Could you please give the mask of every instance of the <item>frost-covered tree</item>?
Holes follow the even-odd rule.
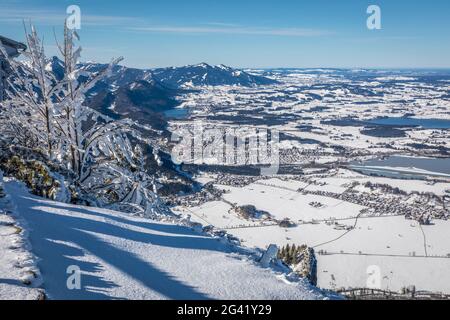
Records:
[[[133,165],[127,168],[123,167],[121,168],[111,167],[112,170],[106,170],[105,174],[111,175],[110,181],[112,189],[114,190],[117,201],[111,203],[111,207],[123,211],[131,211],[137,214],[149,217],[155,217],[163,215],[170,215],[170,213],[164,204],[160,200],[157,194],[158,185],[153,176],[149,175],[145,169],[145,158],[140,147],[135,146],[133,156]]]
[[[52,97],[57,89],[57,83],[52,73],[47,72],[46,68],[47,62],[42,42],[33,26],[29,34],[26,30],[26,40],[29,50],[23,53],[26,60],[23,64],[9,58],[3,46],[0,46],[1,53],[11,69],[12,77],[8,78],[7,83],[7,101],[2,102],[3,119],[6,117],[9,121],[3,124],[7,127],[6,133],[13,135],[14,138],[23,138],[25,143],[30,143],[38,148],[50,158],[54,156],[53,150],[54,142],[54,123],[53,119],[54,111],[54,105]],[[27,133],[21,135],[21,130]]]
[[[91,89],[100,81],[106,77],[111,73],[112,68],[120,62],[123,58],[113,59],[106,68],[94,74],[89,74],[78,64],[82,49],[83,48],[75,46],[75,41],[79,39],[78,35],[75,30],[71,30],[65,27],[63,44],[58,47],[63,58],[64,76],[60,83],[60,87],[56,99],[56,116],[59,132],[64,138],[61,142],[61,147],[64,152],[64,157],[68,159],[69,166],[80,180],[86,179],[85,175],[89,175],[92,172],[87,164],[91,164],[93,155],[97,153],[95,149],[106,143],[111,143],[122,139],[112,139],[113,136],[123,136],[124,133],[129,131],[129,124],[124,121],[115,121],[83,105],[87,92]]]
[[[150,216],[154,216],[164,211],[164,206],[160,202],[156,194],[157,188],[153,177],[145,171],[145,159],[140,148],[132,146],[129,137],[140,139],[130,120],[114,120],[92,109],[85,105],[86,94],[100,81],[109,75],[122,58],[113,59],[109,65],[95,73],[87,72],[79,61],[82,49],[75,44],[80,39],[76,32],[65,27],[63,44],[57,43],[61,56],[63,74],[55,74],[50,60],[46,58],[43,45],[34,27],[31,27],[31,32],[26,35],[29,50],[25,54],[25,61],[20,62],[9,60],[14,75],[8,81],[7,100],[2,106],[0,116],[2,134],[8,134],[10,143],[17,143],[27,148],[38,149],[53,164],[57,164],[72,173],[68,182],[77,201],[82,200],[102,206],[109,205],[132,208],[131,211]]]

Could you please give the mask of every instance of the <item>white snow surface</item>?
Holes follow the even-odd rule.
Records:
[[[41,284],[41,278],[36,264],[36,260],[29,250],[29,244],[27,240],[27,233],[24,229],[24,221],[15,216],[13,207],[9,197],[5,192],[3,186],[3,175],[0,170],[0,268],[0,299],[29,300],[35,300],[41,298],[40,290],[36,288]]]
[[[248,255],[243,253],[239,249],[210,236],[196,233],[188,227],[158,222],[103,209],[70,205],[49,200],[30,195],[19,182],[9,181],[5,183],[5,189],[14,205],[18,216],[26,222],[29,241],[33,252],[38,258],[38,266],[43,279],[43,288],[48,298],[53,299],[254,299],[325,299],[336,297],[323,292],[301,279],[295,279],[272,268],[263,268]],[[66,272],[69,266],[78,266],[81,270],[81,290],[68,290],[67,281],[70,275]],[[5,283],[14,286],[17,279],[0,279],[0,299],[11,299],[11,291],[4,289]],[[1,255],[0,264],[1,278],[17,276],[3,271],[5,264],[14,258],[9,253]],[[26,290],[18,290],[14,293],[17,299],[35,298]],[[5,252],[3,242],[9,235],[0,230],[0,251]]]
[[[40,295],[40,291],[34,286],[39,283],[39,274],[35,264],[34,256],[27,250],[27,245],[26,240],[21,233],[21,226],[1,208],[5,208],[6,198],[0,199],[0,300],[4,299],[17,300],[37,300]]]

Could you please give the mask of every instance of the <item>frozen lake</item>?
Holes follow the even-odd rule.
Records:
[[[168,110],[164,112],[164,115],[169,118],[176,119],[183,119],[188,117],[189,113],[188,109],[182,108],[176,108],[174,109]]]
[[[423,158],[396,156],[392,156],[385,159],[371,159],[361,163],[353,162],[350,167],[366,173],[371,173],[383,176],[394,177],[417,177],[429,175],[432,176],[446,176],[450,175],[450,158]]]
[[[419,126],[426,129],[450,129],[450,120],[442,119],[423,119],[403,117],[388,117],[386,118],[382,118],[374,119],[367,121],[368,123],[385,126]]]

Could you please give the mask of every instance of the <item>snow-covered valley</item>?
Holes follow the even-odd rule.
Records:
[[[203,132],[224,132],[229,128],[250,128],[254,130],[269,130],[279,133],[279,169],[276,175],[260,175],[255,164],[223,164],[207,149],[208,158],[199,153],[190,162],[188,157],[184,165],[208,191],[195,197],[187,196],[170,200],[176,204],[174,211],[181,214],[191,214],[194,221],[231,233],[245,246],[266,249],[271,243],[280,246],[305,244],[315,250],[317,261],[317,286],[334,290],[368,288],[374,265],[379,275],[379,283],[375,288],[399,293],[413,287],[419,291],[450,293],[450,244],[449,202],[450,192],[449,167],[450,128],[447,71],[390,70],[276,69],[272,70],[246,70],[276,80],[279,84],[247,88],[227,86],[198,87],[199,92],[182,95],[182,107],[189,111],[183,118],[170,119],[170,130],[175,133],[203,128]],[[241,216],[242,208],[250,207],[265,214],[263,218]],[[202,141],[206,145],[215,138],[213,133]],[[293,224],[289,227],[280,224],[287,220]]]
[[[337,290],[344,288],[366,288],[369,277],[368,271],[371,266],[378,266],[380,273],[380,289],[399,292],[404,288],[414,285],[417,290],[450,293],[450,276],[448,272],[450,268],[450,222],[446,220],[433,220],[432,225],[421,225],[417,221],[405,219],[404,214],[383,212],[381,207],[372,211],[366,211],[370,206],[354,203],[350,200],[336,199],[326,194],[322,195],[310,194],[304,191],[320,190],[345,194],[349,182],[359,179],[373,180],[345,172],[340,176],[321,179],[324,185],[310,185],[296,180],[280,179],[259,180],[243,187],[215,184],[218,189],[226,191],[221,199],[193,207],[181,206],[177,207],[176,212],[192,215],[193,220],[225,230],[240,239],[242,244],[249,247],[264,248],[273,243],[281,247],[288,244],[305,244],[315,249],[317,260],[317,285],[322,288]],[[233,214],[231,203],[238,206],[252,205],[271,214],[271,220],[246,219]],[[398,208],[399,202],[386,196],[379,195],[389,207]],[[407,188],[418,189],[427,185],[420,181],[410,181]],[[295,224],[292,228],[281,227],[277,222],[287,218]],[[380,177],[385,183],[401,181]],[[441,184],[441,193],[449,184]]]

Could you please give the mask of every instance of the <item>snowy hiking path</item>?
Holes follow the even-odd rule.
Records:
[[[9,194],[19,216],[25,220],[29,229],[29,239],[33,252],[39,259],[38,264],[43,278],[45,291],[50,299],[251,299],[324,299],[322,292],[303,281],[295,282],[287,282],[284,275],[278,274],[270,269],[263,269],[244,255],[234,252],[231,247],[215,239],[195,233],[190,228],[133,217],[120,213],[103,209],[69,205],[31,196],[18,182],[10,181],[5,183],[5,190]],[[68,266],[78,266],[81,270],[81,290],[69,290],[66,285],[68,277],[67,270]]]
[[[5,197],[0,197],[0,300],[4,299],[25,300],[37,300],[42,297],[41,290],[34,287],[39,285],[41,280],[37,269],[35,265],[35,259],[27,249],[26,235],[24,235],[21,223],[9,215],[9,200]],[[28,281],[33,282],[33,286],[27,285]],[[2,184],[0,172],[0,188]]]

